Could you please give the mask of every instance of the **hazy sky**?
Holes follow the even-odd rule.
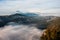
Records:
[[[11,14],[15,12],[17,10],[19,10],[25,12],[35,12],[48,13],[55,13],[60,14],[60,0],[0,0],[0,14]]]

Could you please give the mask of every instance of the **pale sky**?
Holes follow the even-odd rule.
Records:
[[[32,12],[36,13],[34,12],[45,13],[46,13],[50,14],[48,13],[52,14],[53,12],[54,16],[56,13],[56,15],[60,15],[60,0],[0,0],[0,15],[12,14],[13,13],[18,10],[19,10],[23,12]],[[54,15],[54,13],[55,13],[55,14]],[[47,14],[45,14],[45,15],[46,15]]]

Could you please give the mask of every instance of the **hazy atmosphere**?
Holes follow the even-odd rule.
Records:
[[[38,11],[38,14],[44,13],[46,13],[42,15],[58,15],[59,17],[60,13],[60,10],[59,12],[60,8],[60,0],[0,0],[0,15],[12,14],[16,13],[14,12],[18,10],[24,12],[32,12],[37,13]]]
[[[0,0],[0,40],[60,40],[60,0]]]

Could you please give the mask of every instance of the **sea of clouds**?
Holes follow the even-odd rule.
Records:
[[[43,32],[43,30],[38,29],[34,26],[36,25],[18,25],[14,24],[16,25],[6,25],[2,28],[0,28],[0,40],[40,40],[40,38]]]

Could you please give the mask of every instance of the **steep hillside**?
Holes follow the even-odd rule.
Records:
[[[58,18],[53,19],[55,20],[50,21],[50,25],[49,23],[48,27],[44,32],[41,38],[43,40],[60,40],[60,17]]]

